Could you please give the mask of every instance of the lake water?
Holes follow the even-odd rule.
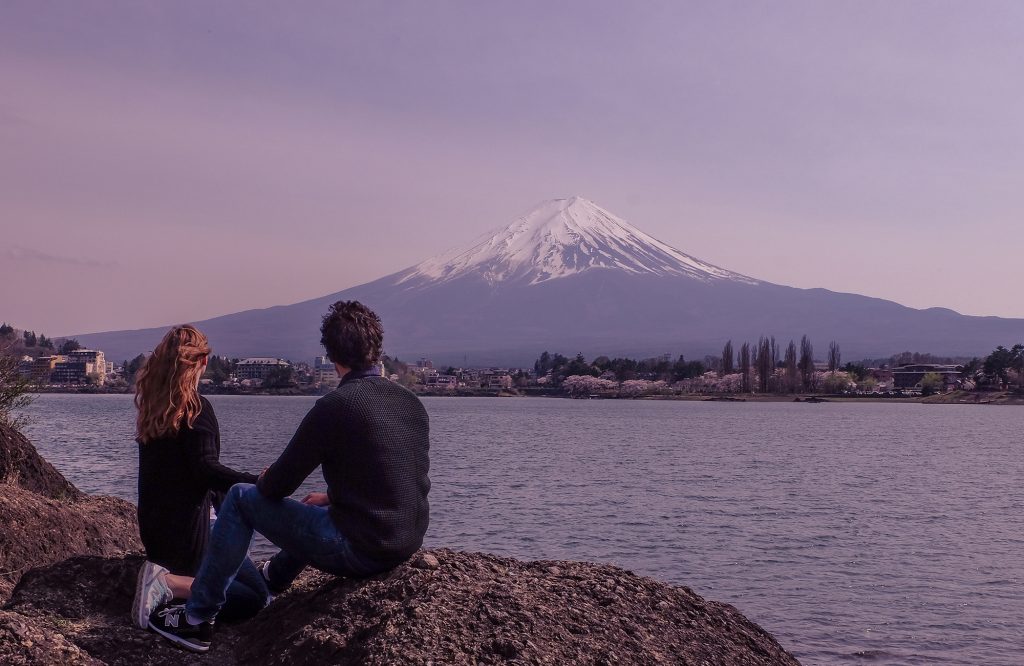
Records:
[[[576,559],[613,563],[642,574],[689,587],[706,597],[732,604],[775,635],[781,644],[808,664],[1018,664],[1024,662],[1024,538],[1024,466],[1021,441],[1024,408],[870,403],[848,404],[577,401],[555,399],[425,398],[432,428],[432,516],[426,545],[493,552],[528,559]],[[26,430],[42,454],[82,490],[135,499],[136,447],[132,440],[134,414],[129,395],[41,395],[29,409],[33,421]],[[210,396],[222,426],[223,461],[255,474],[274,460],[315,398]],[[297,494],[323,487],[318,471]]]

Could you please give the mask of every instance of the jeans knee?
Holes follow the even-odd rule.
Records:
[[[239,483],[233,485],[226,494],[219,513],[223,514],[226,511],[228,511],[230,506],[236,510],[241,510],[249,504],[251,504],[251,498],[253,494],[259,495],[259,492],[255,485],[246,483]]]
[[[227,494],[227,497],[233,497],[233,499],[237,501],[239,499],[249,491],[257,489],[254,484],[246,483],[239,483],[232,485]]]

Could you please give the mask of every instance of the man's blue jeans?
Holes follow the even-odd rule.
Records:
[[[328,573],[344,576],[365,576],[385,570],[392,565],[373,561],[355,552],[350,543],[337,529],[330,517],[327,508],[304,504],[289,498],[281,500],[267,499],[253,484],[236,484],[228,492],[218,514],[203,561],[192,585],[192,595],[185,607],[190,617],[212,622],[225,602],[227,591],[246,559],[254,531],[258,531],[282,550],[270,560],[271,587],[287,587],[307,564]]]
[[[220,614],[221,619],[229,622],[248,619],[253,617],[267,605],[270,599],[270,594],[267,584],[262,575],[251,560],[247,557],[241,566],[236,576],[226,592],[226,600]]]

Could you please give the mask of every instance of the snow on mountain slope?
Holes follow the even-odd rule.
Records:
[[[760,281],[706,263],[655,239],[587,199],[574,197],[545,201],[503,229],[486,235],[468,249],[455,249],[427,260],[399,274],[396,284],[440,283],[469,275],[480,276],[489,283],[510,282],[536,284],[594,269],[612,269],[640,275],[685,276],[704,282],[725,280],[757,285]]]

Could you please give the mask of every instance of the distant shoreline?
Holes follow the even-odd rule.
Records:
[[[705,394],[655,395],[631,397],[607,396],[574,397],[556,389],[529,389],[514,391],[499,389],[448,389],[439,391],[413,391],[420,397],[463,397],[508,398],[534,397],[587,400],[719,402],[786,403],[916,403],[930,405],[955,404],[980,405],[1024,405],[1024,394],[1005,391],[980,392],[972,391],[957,391],[929,396],[890,397],[876,396],[813,394],[780,395],[746,394]],[[200,391],[204,395],[269,396],[320,396],[329,392],[322,389],[310,390],[292,388],[239,391]],[[114,390],[94,387],[34,389],[30,394],[130,395],[131,391],[120,389]]]
[[[317,396],[324,395],[331,390],[315,389],[283,388],[285,389],[258,389],[242,391],[222,390],[200,390],[200,395],[228,395],[251,396],[263,395],[286,396]],[[122,388],[115,389],[89,386],[91,387],[49,387],[41,388],[37,387],[27,392],[34,395],[51,394],[117,395],[133,395],[134,391]]]

